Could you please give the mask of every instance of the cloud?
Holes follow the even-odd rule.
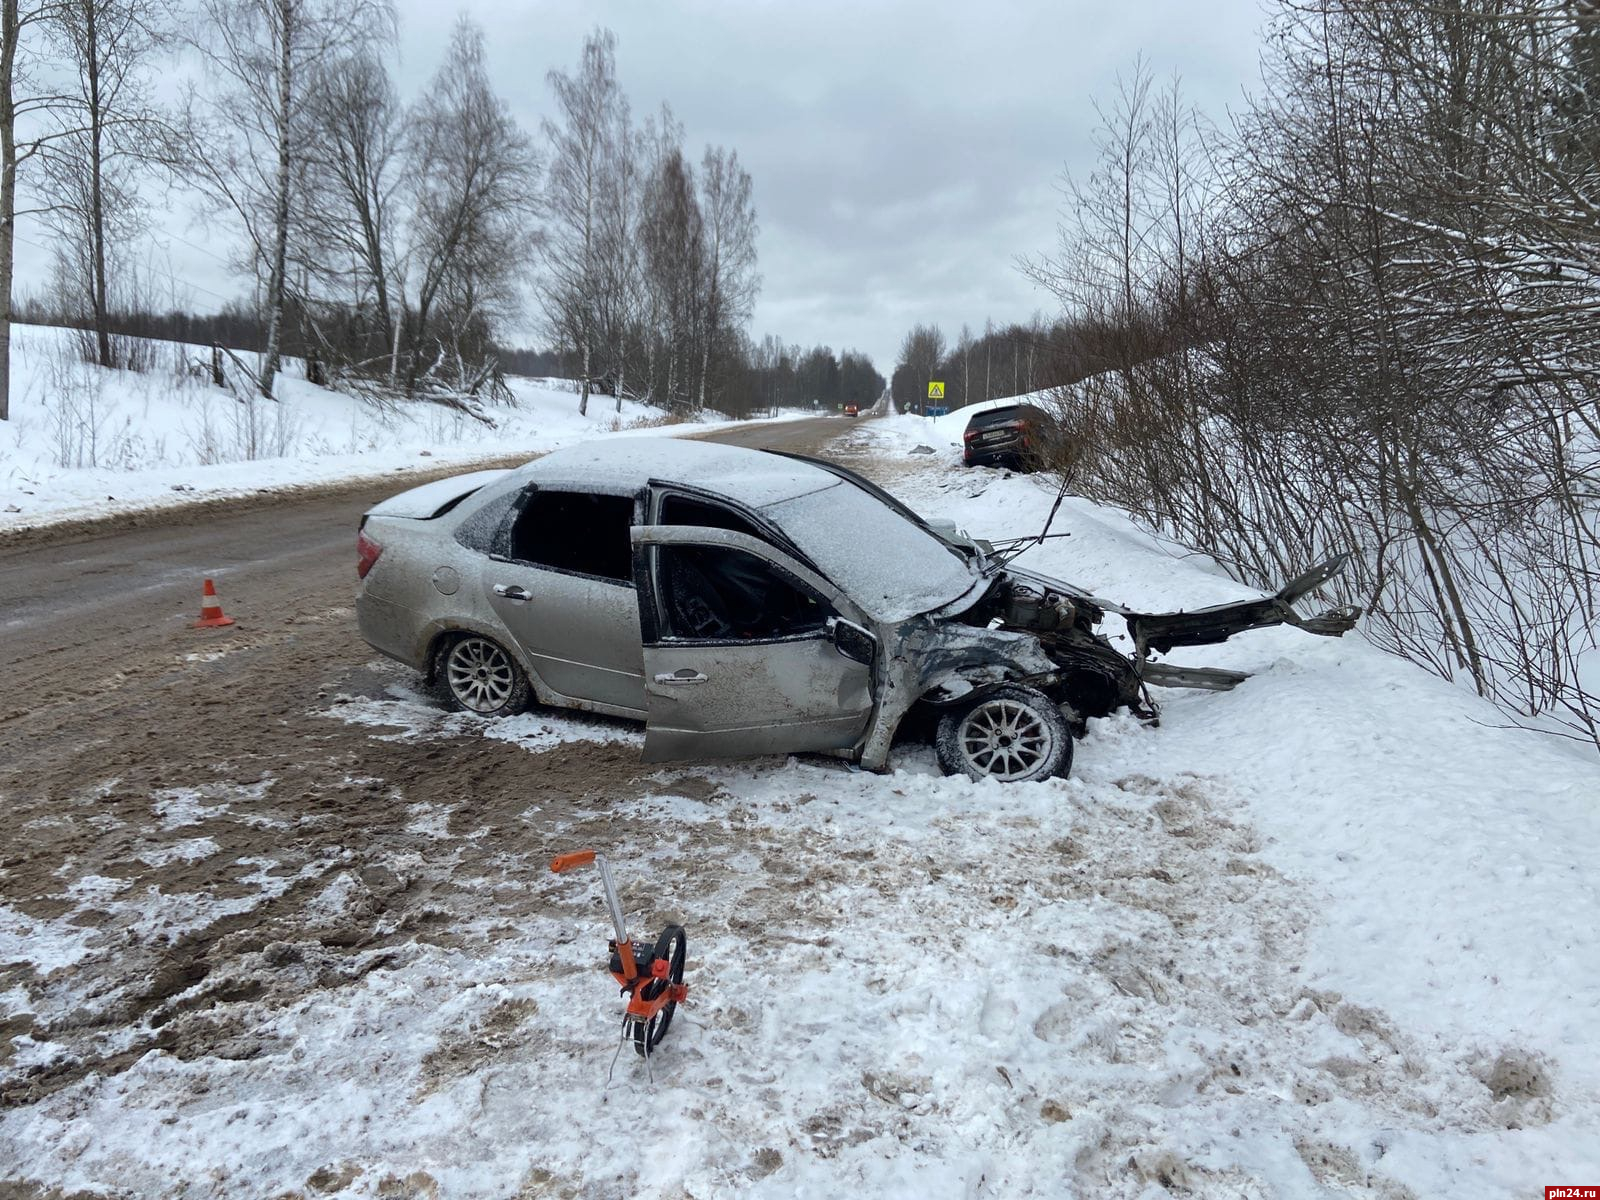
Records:
[[[944,2],[786,3],[734,0],[723,3],[476,3],[468,9],[490,32],[494,70],[530,123],[546,111],[545,71],[575,63],[583,34],[599,24],[617,33],[620,82],[641,116],[668,101],[684,124],[691,148],[717,142],[735,147],[755,180],[763,287],[753,329],[797,342],[861,347],[887,373],[906,327],[917,320],[937,320],[949,331],[1054,312],[1054,299],[1019,275],[1015,258],[1048,250],[1054,242],[1062,170],[1088,170],[1096,96],[1105,96],[1142,50],[1159,77],[1178,72],[1191,98],[1217,118],[1256,75],[1259,13],[1255,0],[977,4]],[[405,6],[407,56],[439,44],[451,14],[415,0]]]
[[[807,0],[682,0],[668,5],[649,0],[477,0],[462,7],[487,30],[489,65],[497,87],[532,131],[551,110],[546,73],[575,66],[583,37],[598,24],[616,32],[621,83],[639,119],[669,103],[683,123],[692,159],[710,142],[734,147],[753,177],[761,230],[758,246],[764,284],[751,331],[795,342],[865,349],[887,375],[905,330],[916,321],[938,321],[947,333],[1054,312],[1056,303],[1017,272],[1016,256],[1047,252],[1055,240],[1061,171],[1086,172],[1091,165],[1094,106],[1142,51],[1159,78],[1179,73],[1190,98],[1218,120],[1256,76],[1259,13],[1256,0],[1145,0],[970,4],[939,0]],[[459,8],[431,0],[402,0],[399,82],[403,95],[415,95],[435,72]],[[169,215],[171,270],[204,291],[195,298],[207,306],[213,293],[242,294],[249,285],[225,273],[217,255],[192,252],[198,234],[183,214]]]

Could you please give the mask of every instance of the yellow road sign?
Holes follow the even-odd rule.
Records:
[[[945,396],[945,384],[941,381],[930,381],[928,385],[928,399],[933,400],[943,399]]]

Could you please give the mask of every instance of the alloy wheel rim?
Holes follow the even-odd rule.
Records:
[[[1054,733],[1036,713],[1026,706],[1010,699],[995,699],[975,707],[963,721],[959,731],[959,741],[961,752],[976,774],[1004,781],[1013,781],[1027,777],[1045,760],[1053,749]]]
[[[468,638],[457,643],[448,656],[446,668],[448,682],[453,696],[467,709],[480,713],[490,713],[503,706],[511,697],[514,687],[514,670],[508,655],[497,645],[483,638]]]

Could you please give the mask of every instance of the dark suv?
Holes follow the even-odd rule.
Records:
[[[1055,422],[1049,414],[1034,405],[1021,403],[983,410],[971,416],[963,436],[963,461],[966,466],[1007,466],[1022,470],[1032,470],[1038,465],[1040,452],[1055,433]]]

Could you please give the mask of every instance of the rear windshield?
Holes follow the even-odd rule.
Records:
[[[968,424],[968,429],[980,429],[1016,420],[1024,415],[1023,406],[1016,405],[987,410],[973,415]]]

